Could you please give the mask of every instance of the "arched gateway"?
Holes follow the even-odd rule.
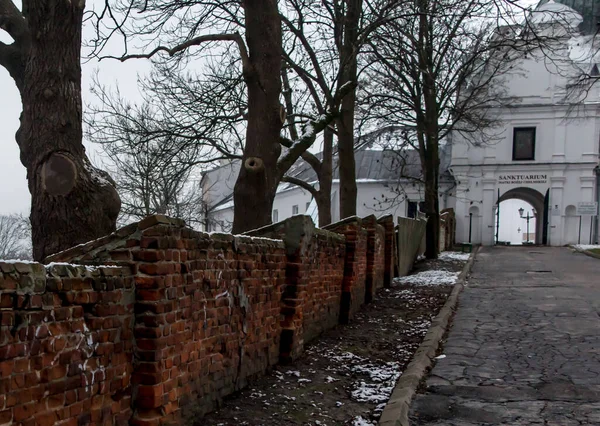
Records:
[[[503,193],[498,189],[498,199],[496,205],[496,233],[495,242],[498,243],[498,231],[500,224],[500,209],[498,208],[503,201],[514,199],[518,199],[527,202],[535,209],[536,217],[535,244],[548,244],[548,209],[549,191],[544,195],[537,190],[529,187],[518,187],[509,190]]]

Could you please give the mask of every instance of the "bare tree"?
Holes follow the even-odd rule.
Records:
[[[325,107],[331,100],[339,96],[339,92],[349,82],[357,82],[358,73],[358,56],[374,31],[391,20],[400,12],[397,7],[399,2],[394,0],[374,0],[345,2],[331,1],[315,2],[303,0],[288,0],[282,17],[284,36],[284,59],[287,71],[283,73],[284,95],[288,112],[287,130],[293,139],[297,133],[296,124],[307,117],[315,117],[324,113]],[[302,157],[317,173],[318,187],[308,182],[304,182],[293,176],[285,176],[284,180],[308,190],[316,200],[319,212],[319,222],[321,226],[331,223],[331,208],[332,168],[334,151],[339,155],[340,193],[341,217],[356,215],[357,191],[355,177],[354,151],[356,147],[357,131],[355,120],[356,96],[354,87],[342,100],[341,108],[334,125],[329,126],[323,135],[323,148],[319,159],[307,153]],[[337,136],[337,143],[334,147],[334,136]]]
[[[32,260],[31,234],[31,227],[28,218],[21,215],[14,214],[10,215],[0,215],[0,259],[7,259]]]
[[[367,85],[364,98],[370,114],[387,124],[393,123],[414,128],[414,137],[402,139],[396,149],[400,150],[410,148],[418,150],[422,166],[425,189],[425,212],[428,218],[426,255],[430,258],[437,258],[439,243],[439,145],[441,140],[453,130],[467,136],[487,132],[488,139],[494,139],[494,131],[500,123],[490,111],[497,107],[510,105],[515,100],[506,96],[504,82],[513,72],[514,59],[527,51],[530,41],[517,35],[514,26],[500,27],[507,15],[501,4],[480,0],[413,0],[404,2],[405,16],[378,29],[370,44],[368,77],[375,84]]]
[[[141,106],[125,118],[116,114],[99,125],[90,124],[89,138],[94,142],[101,144],[108,159],[108,165],[112,170],[122,202],[120,222],[124,223],[134,220],[139,220],[151,214],[163,214],[183,219],[191,225],[200,223],[202,211],[200,200],[201,196],[191,178],[193,173],[200,170],[202,159],[200,152],[203,146],[199,144],[189,144],[174,135],[165,133],[159,127],[152,108]]]
[[[22,163],[26,167],[29,187],[32,196],[31,217],[34,259],[41,260],[51,254],[83,242],[97,238],[114,230],[120,204],[113,182],[106,173],[93,167],[86,156],[82,141],[81,70],[80,61],[82,19],[85,2],[71,2],[59,0],[25,0],[20,11],[11,0],[0,0],[0,28],[14,40],[11,44],[0,43],[0,65],[7,69],[17,85],[23,106],[20,128],[16,136]]]
[[[124,55],[118,59],[151,58],[164,51],[181,63],[185,61],[180,53],[194,47],[205,53],[203,46],[219,41],[231,41],[237,46],[242,78],[236,81],[243,81],[246,95],[238,99],[246,102],[237,109],[245,121],[245,137],[241,145],[242,166],[234,191],[235,208],[233,232],[240,232],[270,223],[272,206],[278,184],[295,161],[313,144],[317,137],[336,117],[342,98],[355,88],[352,83],[341,85],[335,96],[324,105],[323,113],[312,120],[307,120],[297,138],[293,140],[279,137],[285,119],[285,108],[280,104],[281,86],[280,74],[282,54],[281,25],[276,1],[259,7],[250,1],[243,3],[243,10],[233,7],[237,2],[227,3],[198,2],[191,5],[178,3],[146,2],[142,11],[150,16],[138,29],[139,33],[150,34],[166,28],[167,23],[171,18],[183,16],[180,27],[189,30],[185,41],[171,48],[157,46],[148,53]],[[227,33],[196,35],[204,30],[218,30],[227,28]],[[179,13],[194,7],[198,14]],[[128,10],[137,5],[130,4],[121,10]],[[222,58],[229,57],[221,50]],[[282,152],[282,145],[288,148]]]

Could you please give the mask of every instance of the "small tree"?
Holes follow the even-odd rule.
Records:
[[[14,215],[0,215],[0,259],[7,259],[32,260],[31,234],[31,228],[29,220],[21,215],[12,214]]]

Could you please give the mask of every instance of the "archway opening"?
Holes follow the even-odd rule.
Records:
[[[509,243],[512,245],[535,244],[546,244],[546,236],[544,230],[544,224],[547,220],[546,205],[546,197],[536,190],[529,188],[515,188],[500,195],[496,209],[496,213],[494,219],[494,227],[497,243]]]
[[[537,217],[538,213],[534,207],[528,202],[518,199],[508,199],[500,203],[500,217],[496,216],[495,220],[500,222],[495,224],[498,234],[498,244],[522,245],[536,243],[536,227],[538,219]]]

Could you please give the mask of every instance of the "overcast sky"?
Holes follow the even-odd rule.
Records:
[[[0,214],[11,213],[29,213],[30,197],[26,180],[26,171],[19,158],[19,150],[14,138],[15,133],[19,125],[19,116],[22,108],[18,92],[12,79],[4,68],[0,67]],[[122,95],[134,99],[140,98],[137,88],[137,76],[146,74],[149,70],[149,60],[135,60],[122,63],[112,60],[106,60],[99,63],[95,61],[84,63],[83,68],[82,88],[84,105],[94,100],[90,92],[91,78],[95,70],[99,70],[99,80],[106,85],[118,85]],[[12,41],[4,32],[0,31],[0,41],[11,43]],[[89,155],[93,161],[98,156],[90,152],[95,149],[86,144]],[[104,3],[104,0],[88,1],[88,5]],[[523,0],[526,5],[535,3],[539,0]],[[17,6],[20,7],[20,2],[16,0]]]

